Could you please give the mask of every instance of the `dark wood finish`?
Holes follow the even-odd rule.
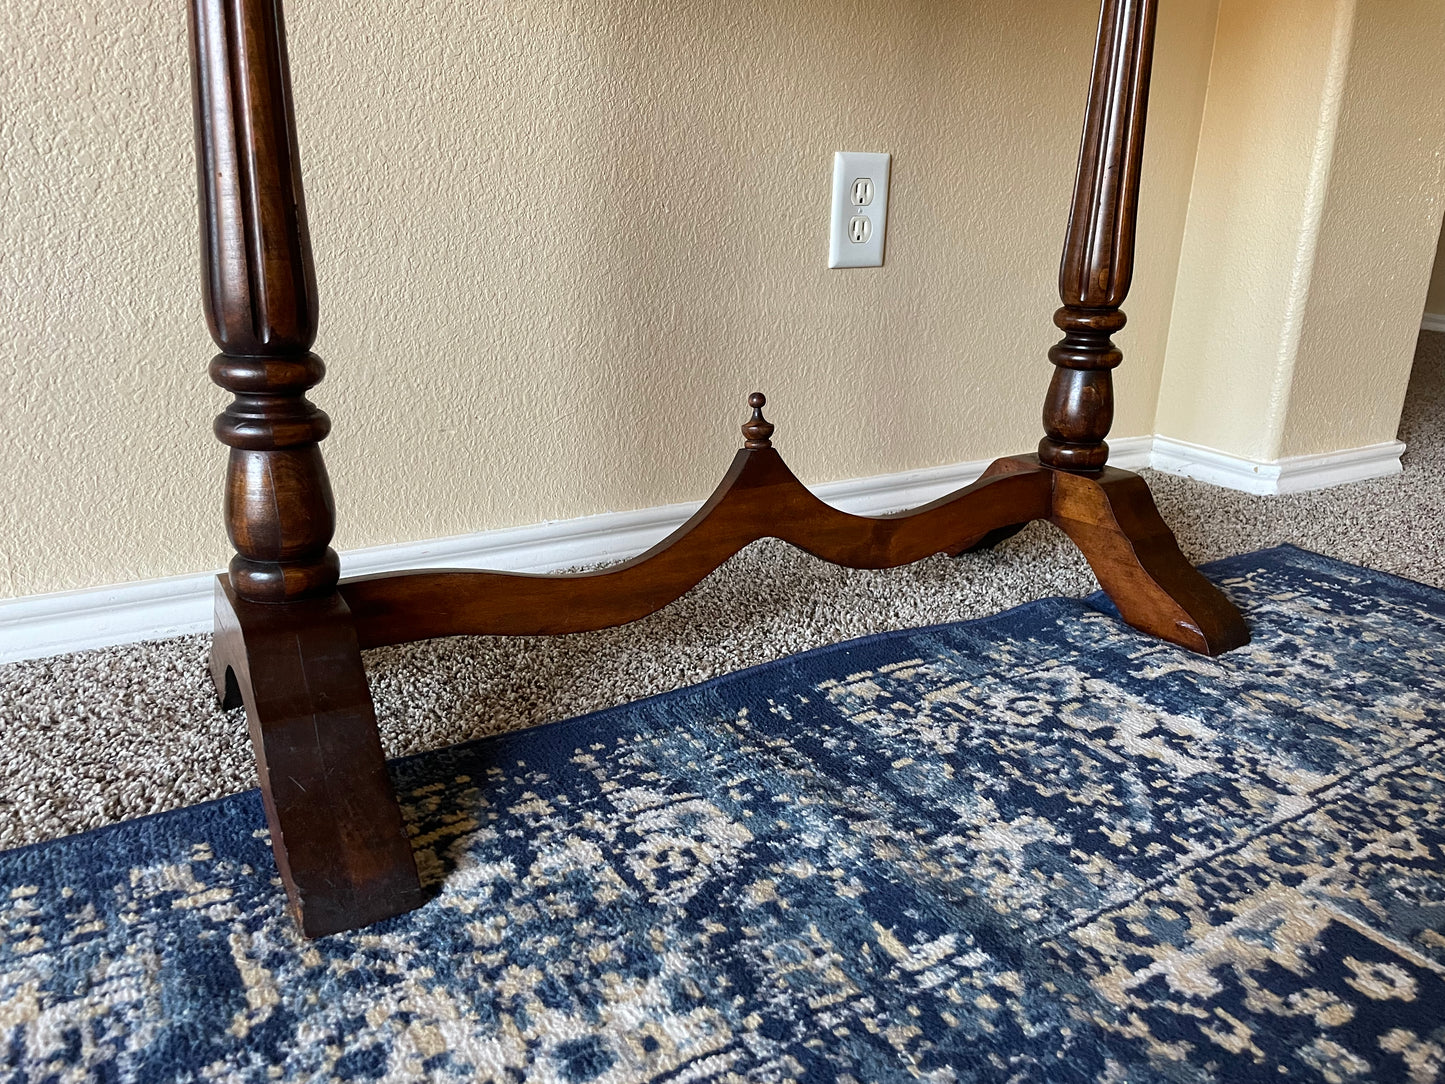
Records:
[[[766,404],[766,396],[761,392],[754,392],[749,396],[748,403],[754,414],[743,427],[746,449],[765,449],[771,447],[771,436],[775,430],[774,426],[765,419],[761,410]]]
[[[767,439],[775,427],[761,418],[762,394],[750,397],[755,417],[742,427],[746,441],[716,491],[686,523],[643,554],[601,571],[547,575],[459,570],[393,573],[343,580],[340,590],[351,609],[363,648],[456,634],[524,634],[581,632],[634,621],[675,600],[748,544],[766,537],[780,538],[820,558],[848,567],[889,569],[937,553],[958,553],[1000,527],[1050,515],[1051,473],[1037,465],[1005,465],[964,489],[913,511],[877,518],[849,515],[822,502],[799,482]]]
[[[246,705],[274,851],[295,915],[308,937],[363,925],[418,905],[421,895],[415,864],[388,779],[351,617],[335,589],[340,567],[333,549],[334,503],[319,444],[329,431],[330,420],[304,396],[325,375],[322,360],[310,351],[317,329],[316,289],[299,166],[282,11],[272,0],[192,0],[191,43],[205,311],[212,336],[222,352],[210,363],[210,377],[236,398],[215,421],[215,434],[230,450],[223,508],[227,531],[237,551],[218,593],[212,668],[223,698],[235,693]]]
[[[936,553],[959,554],[1009,535],[1033,519],[1047,519],[1065,531],[1085,555],[1126,622],[1150,634],[1196,652],[1214,655],[1246,643],[1249,634],[1237,610],[1184,558],[1139,476],[1109,467],[1095,477],[1045,467],[1033,456],[997,460],[977,482],[918,509],[882,517],[852,516],[823,503],[798,481],[771,444],[741,449],[715,492],[688,521],[643,554],[603,570],[566,574],[532,574],[462,569],[389,573],[343,580],[339,590],[349,605],[362,648],[461,634],[484,635],[558,634],[588,631],[634,621],[674,601],[748,544],[766,537],[782,539],[824,560],[854,568],[894,568]],[[749,443],[755,443],[761,395],[753,395],[754,419],[742,428]]]
[[[750,395],[743,447],[712,497],[675,533],[637,558],[595,573],[541,576],[467,570],[397,573],[338,582],[332,495],[319,448],[330,422],[305,396],[325,373],[312,348],[317,312],[279,0],[192,0],[192,43],[206,312],[221,354],[211,364],[211,376],[236,399],[216,421],[216,434],[231,450],[225,502],[227,527],[238,553],[217,591],[212,673],[227,704],[245,703],[278,866],[304,933],[312,936],[368,924],[421,903],[416,868],[386,771],[360,655],[360,648],[460,633],[562,633],[634,621],[674,600],[747,544],[771,535],[847,567],[882,568],[996,544],[1033,519],[1049,519],[1073,538],[1130,625],[1191,650],[1213,655],[1245,642],[1249,634],[1233,606],[1185,561],[1140,478],[1105,466],[1112,409],[1111,371],[1123,357],[1109,336],[1125,325],[1120,308],[1129,287],[1156,0],[1104,0],[1080,164],[1060,278],[1063,307],[1055,317],[1066,338],[1049,353],[1056,367],[1046,402],[1040,456],[999,459],[976,483],[919,509],[876,518],[849,515],[823,504],[796,479],[775,449],[762,393]]]
[[[423,900],[411,846],[389,781],[355,631],[345,603],[335,594],[278,606],[239,599],[226,577],[218,577],[212,671],[218,689],[230,704],[244,702],[276,861],[303,934],[314,937],[364,925],[417,907]]]
[[[1061,307],[1053,321],[1066,335],[1048,354],[1055,368],[1043,409],[1045,435],[1037,450],[1042,463],[1055,468],[1092,472],[1104,467],[1109,451],[1104,439],[1112,424],[1114,409],[1112,371],[1124,357],[1110,337],[1126,324],[1119,307],[1127,296],[1133,272],[1138,196],[1157,5],[1157,0],[1104,0],[1075,188],[1059,277]]]
[[[1157,511],[1146,482],[1136,474],[1108,467],[1095,476],[1055,470],[1050,521],[1064,531],[1086,557],[1100,582],[1126,622],[1141,631],[1199,653],[1214,656],[1249,643],[1249,631],[1238,609],[1182,555],[1174,535]],[[1034,457],[1023,457],[1020,462],[1031,463]]]
[[[330,420],[304,396],[325,375],[322,360],[310,352],[317,326],[316,289],[300,173],[281,7],[266,0],[194,0],[190,13],[197,163],[203,249],[203,294],[209,329],[222,354],[211,363],[210,377],[236,399],[215,421],[215,436],[230,448],[224,510],[228,533],[237,551],[229,569],[237,596],[262,603],[329,595],[339,576],[338,557],[328,546],[334,527],[334,501],[318,444],[329,433]]]

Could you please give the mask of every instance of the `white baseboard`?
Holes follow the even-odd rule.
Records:
[[[211,597],[216,573],[202,573],[96,588],[0,600],[0,663],[191,633],[210,627]]]
[[[211,628],[215,571],[99,588],[0,600],[0,663],[207,631]],[[626,559],[656,543],[690,517],[701,501],[614,513],[426,541],[358,549],[341,553],[342,574],[352,576],[419,568],[487,568],[523,572],[541,572]],[[845,511],[861,515],[879,515],[925,504],[974,481],[991,461],[974,462],[822,484],[813,488],[821,499]],[[1149,466],[1152,437],[1111,440],[1111,462],[1128,470]]]
[[[1253,494],[1268,495],[1300,493],[1352,482],[1398,474],[1402,469],[1400,458],[1405,449],[1403,442],[1395,441],[1319,455],[1286,457],[1270,463],[1227,454],[1206,447],[1157,436],[1153,443],[1152,466],[1158,470]]]
[[[1422,330],[1436,332],[1445,332],[1445,315],[1426,312],[1422,319],[1421,326]]]

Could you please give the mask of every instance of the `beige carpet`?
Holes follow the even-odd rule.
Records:
[[[880,631],[987,615],[1042,596],[1087,594],[1097,586],[1085,562],[1055,528],[1037,523],[993,552],[954,560],[938,557],[887,573],[838,569],[771,541],[752,546],[686,597],[652,617],[619,629],[558,638],[457,638],[369,652],[367,662],[388,756],[399,755],[595,710],[819,645]],[[204,668],[208,637],[194,636],[0,666],[0,846],[18,845],[221,796],[255,785],[243,714],[219,711]],[[1408,445],[1404,475],[1291,497],[1255,497],[1148,472],[1159,505],[1190,558],[1201,561],[1285,542],[1445,587],[1445,335],[1422,334],[1400,436]]]

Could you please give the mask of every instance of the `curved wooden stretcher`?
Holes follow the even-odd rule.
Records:
[[[316,292],[297,155],[285,37],[278,0],[192,0],[192,48],[206,311],[220,354],[211,364],[211,377],[236,397],[216,421],[216,435],[231,449],[224,512],[237,555],[217,585],[212,673],[228,707],[245,704],[276,858],[296,916],[308,937],[362,926],[423,902],[411,849],[386,770],[360,653],[363,648],[449,635],[567,633],[632,622],[673,601],[751,541],[774,536],[842,566],[884,568],[990,545],[1036,518],[1052,521],[1078,545],[1128,624],[1189,650],[1214,655],[1247,642],[1248,632],[1236,609],[1185,560],[1140,477],[1107,466],[1113,370],[1123,358],[1113,341],[1132,272],[1137,196],[1157,0],[1104,0],[1076,187],[1060,276],[1062,341],[1048,354],[1054,365],[1038,454],[997,460],[977,482],[917,510],[876,518],[848,515],[821,502],[796,479],[773,447],[762,394],[754,393],[741,449],[717,490],[689,521],[644,554],[602,571],[558,576],[470,570],[414,571],[341,580],[332,537],[335,509],[319,446],[331,423],[304,395],[325,375],[322,361],[309,351],[316,332]]]

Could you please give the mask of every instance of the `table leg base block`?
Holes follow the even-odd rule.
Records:
[[[274,853],[296,919],[307,938],[364,926],[413,909],[424,901],[411,846],[388,775],[351,615],[344,601],[335,593],[321,598],[281,604],[257,604],[237,598],[225,576],[218,578],[211,670],[220,696],[233,707],[239,699],[245,706]]]
[[[1130,472],[1107,467],[1097,472],[1083,473],[1055,470],[1050,521],[1066,533],[1087,559],[1100,583],[1128,624],[1142,631],[1195,652],[1215,656],[1249,643],[1251,633],[1238,609],[1184,557],[1170,528],[1161,517],[1145,480]],[[1023,468],[1037,465],[1037,457],[1028,456],[1015,459]]]
[[[1215,656],[1249,643],[1250,635],[1245,621],[1235,606],[1184,557],[1170,528],[1159,514],[1146,482],[1137,474],[1109,467],[1089,474],[1045,467],[1053,477],[1048,520],[1064,531],[1090,563],[1100,583],[1128,624],[1146,633],[1198,653]],[[982,478],[1037,471],[1041,465],[1036,454],[995,460]],[[959,556],[991,549],[1024,529],[1027,521],[992,530],[980,540],[955,554]]]

